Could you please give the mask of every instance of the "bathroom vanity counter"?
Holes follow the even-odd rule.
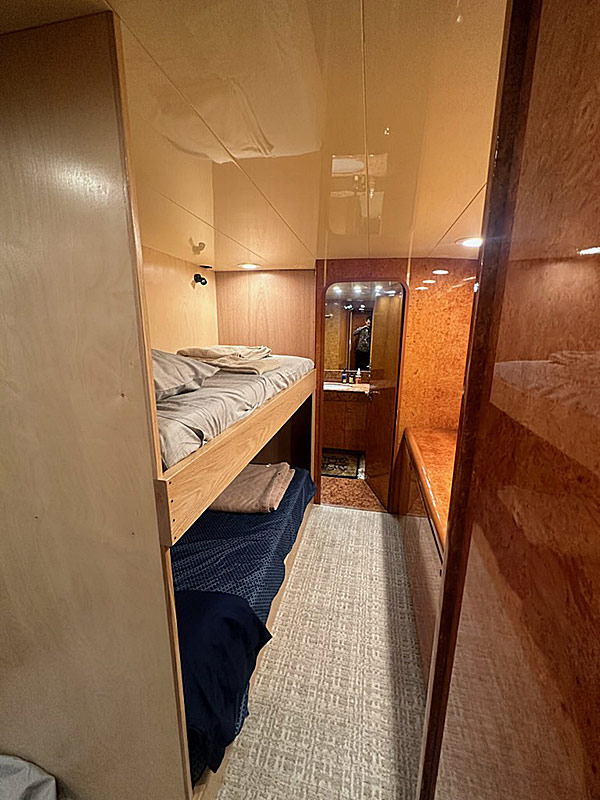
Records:
[[[345,384],[336,382],[324,382],[323,387],[325,391],[331,391],[352,392],[368,394],[371,386],[367,383],[349,384],[350,383]]]

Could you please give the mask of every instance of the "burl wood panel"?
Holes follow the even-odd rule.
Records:
[[[205,270],[200,270],[193,264],[149,248],[143,247],[143,271],[150,340],[152,348],[175,352],[182,347],[210,345],[218,342],[216,291],[215,275]],[[193,281],[193,275],[199,271],[207,278],[208,284],[204,286]]]
[[[0,91],[3,111],[0,169],[5,203],[0,286],[2,371],[1,456],[0,616],[2,620],[0,668],[0,751],[29,759],[58,777],[68,796],[91,800],[135,798],[183,800],[186,796],[186,766],[181,745],[166,599],[153,493],[148,386],[144,370],[134,235],[128,185],[115,36],[111,14],[102,14],[0,37]]]
[[[220,272],[216,274],[219,343],[227,344],[267,345],[276,353],[287,355],[296,355],[314,359],[315,345],[315,273],[310,270],[275,270],[269,271]]]
[[[413,259],[411,266],[403,359],[403,370],[399,412],[399,428],[401,433],[405,428],[457,428],[459,419],[473,301],[474,277],[477,273],[477,262],[467,259]],[[448,275],[434,275],[435,268],[448,270]],[[435,280],[434,284],[424,284],[422,280]]]
[[[477,435],[471,499],[472,537],[436,797],[470,800],[572,800],[596,800],[600,795],[600,680],[600,469],[600,445],[596,433],[600,413],[599,324],[591,309],[600,287],[600,261],[597,256],[575,256],[573,249],[600,244],[600,112],[597,71],[600,60],[600,5],[591,1],[567,5],[557,0],[542,3],[521,170],[516,189],[516,209],[509,254],[499,281],[496,303],[499,312],[497,347],[492,344],[487,373],[495,369],[490,402],[485,401]],[[578,351],[559,365],[553,352]],[[535,408],[546,417],[543,426],[535,420]]]

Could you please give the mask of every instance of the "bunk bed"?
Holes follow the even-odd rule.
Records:
[[[315,492],[313,480],[313,395],[315,388],[315,364],[308,358],[276,356],[279,366],[262,374],[233,374],[217,370],[187,374],[186,365],[176,354],[153,351],[155,390],[154,432],[157,456],[155,487],[160,533],[168,584],[174,660],[176,666],[183,740],[187,746],[194,797],[211,797],[222,779],[226,749],[240,731],[248,711],[248,692],[262,647],[269,641],[272,624]],[[251,461],[261,464],[285,461],[293,465],[295,473],[276,511],[265,513],[233,513],[209,508]],[[158,391],[157,370],[174,368],[173,391]]]
[[[218,397],[232,387],[231,395],[237,394],[241,384],[248,384],[250,393],[256,395],[256,384],[261,385],[258,402],[266,395],[267,399],[248,413],[241,403],[233,414],[239,418],[233,422],[231,409],[218,420],[210,419],[211,432],[218,434],[204,443],[200,437],[190,453],[173,465],[164,468],[164,457],[157,466],[155,488],[162,545],[169,547],[175,543],[235,477],[265,446],[312,395],[315,389],[315,371],[313,362],[308,359],[288,359],[295,362],[296,371],[292,373],[284,356],[287,371],[271,380],[263,376],[217,376],[207,379],[197,391],[183,395],[185,404],[193,403],[195,398],[204,405],[214,396]],[[176,402],[167,407],[159,405],[158,416],[164,415],[171,423],[180,424],[176,413],[186,414],[186,409],[178,411]],[[310,428],[304,434],[310,437]],[[279,388],[283,382],[286,388]],[[290,380],[291,373],[296,379]],[[178,401],[181,410],[182,401]]]

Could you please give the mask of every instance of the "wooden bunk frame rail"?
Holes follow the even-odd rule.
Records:
[[[260,451],[295,412],[314,393],[316,382],[315,369],[273,397],[249,415],[228,428],[222,433],[155,479],[155,489],[161,542],[166,548],[174,544],[240,472]]]

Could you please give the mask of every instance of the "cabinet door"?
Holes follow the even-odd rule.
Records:
[[[347,399],[345,411],[345,446],[347,450],[365,451],[366,442],[367,394],[356,394]]]
[[[339,398],[335,395],[342,393],[325,393],[325,400],[323,406],[323,429],[322,433],[323,441],[323,448],[345,449],[345,426],[346,402],[344,398]]]

